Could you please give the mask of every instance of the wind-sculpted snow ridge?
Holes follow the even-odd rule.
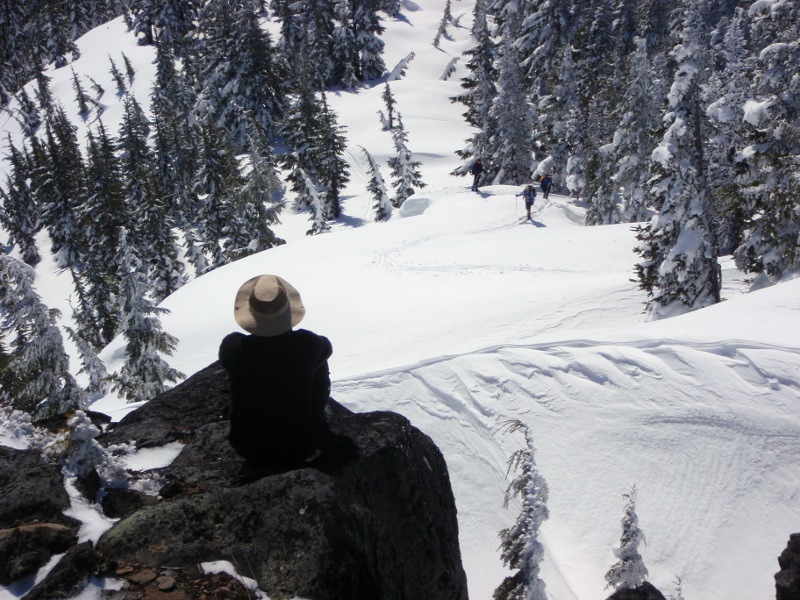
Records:
[[[765,598],[775,595],[771,574],[777,571],[776,557],[800,519],[800,508],[794,498],[800,478],[800,420],[796,408],[800,402],[800,385],[785,374],[800,371],[800,349],[733,341],[707,344],[670,340],[613,343],[574,340],[552,345],[500,346],[461,356],[434,359],[404,368],[335,382],[333,396],[353,410],[388,409],[402,413],[436,441],[448,461],[459,511],[461,536],[472,541],[464,559],[473,597],[488,597],[504,572],[499,565],[497,532],[512,522],[517,509],[502,510],[507,458],[523,441],[497,432],[506,420],[517,417],[533,430],[539,469],[550,486],[550,519],[543,525],[542,536],[547,552],[542,576],[554,598],[594,599],[608,596],[603,575],[614,559],[610,549],[617,539],[622,496],[634,483],[639,491],[638,514],[649,543],[642,552],[653,583],[668,594],[677,573],[686,592],[694,581],[718,593],[704,596],[706,600]],[[718,566],[720,560],[737,562],[736,577]]]

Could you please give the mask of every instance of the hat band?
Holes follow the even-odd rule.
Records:
[[[264,315],[273,315],[284,310],[288,303],[286,291],[280,286],[275,297],[270,300],[264,300],[257,297],[254,288],[249,297],[249,305],[252,311]]]

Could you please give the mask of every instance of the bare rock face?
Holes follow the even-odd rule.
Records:
[[[787,546],[778,559],[779,565],[781,570],[775,574],[776,588],[776,596],[777,600],[800,600],[800,533],[793,533],[790,536]]]
[[[104,444],[135,441],[139,446],[155,446],[178,440],[187,444],[177,459],[161,472],[166,482],[158,504],[142,506],[119,522],[98,541],[97,550],[107,561],[192,570],[201,562],[227,559],[275,600],[297,596],[318,600],[467,599],[466,578],[461,563],[455,505],[445,460],[431,440],[401,416],[392,412],[353,413],[332,401],[328,418],[333,434],[320,453],[303,468],[283,473],[239,473],[243,462],[227,443],[229,393],[225,373],[216,363],[126,417],[100,440]]]

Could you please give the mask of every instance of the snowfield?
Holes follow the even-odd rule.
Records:
[[[344,215],[330,233],[307,238],[308,215],[285,210],[276,232],[290,243],[221,268],[191,282],[164,301],[163,328],[180,340],[170,365],[189,375],[215,361],[220,339],[234,329],[233,297],[240,284],[258,273],[277,273],[299,289],[308,311],[301,326],[331,338],[335,350],[330,363],[334,398],[354,411],[395,410],[433,438],[447,460],[458,509],[462,555],[472,600],[488,599],[507,573],[498,556],[498,531],[513,522],[519,503],[503,508],[507,458],[524,440],[500,430],[508,419],[520,419],[532,429],[539,471],[548,482],[550,517],[540,531],[546,554],[541,573],[552,600],[597,600],[611,595],[603,575],[616,560],[611,549],[619,542],[623,495],[637,486],[637,513],[648,544],[640,549],[652,583],[669,596],[679,575],[686,600],[762,600],[773,596],[777,558],[800,519],[800,279],[748,293],[752,283],[726,259],[722,261],[724,303],[676,318],[647,323],[643,310],[646,298],[633,280],[636,238],[630,225],[584,227],[584,207],[561,195],[537,199],[531,223],[520,219],[525,213],[518,186],[488,186],[473,194],[466,179],[450,177],[470,129],[461,121],[462,106],[448,100],[459,93],[464,61],[450,80],[439,79],[450,60],[469,48],[470,0],[455,3],[463,25],[438,50],[432,46],[444,0],[404,2],[403,18],[386,22],[387,69],[414,52],[405,77],[390,84],[409,136],[408,147],[421,162],[425,186],[385,223],[373,223],[372,199],[366,193],[367,171],[360,145],[376,158],[388,184],[392,137],[379,126],[383,83],[354,93],[330,93],[328,100],[347,129],[351,181],[343,205]],[[153,52],[136,44],[118,20],[83,37],[76,72],[94,76],[113,95],[106,48],[121,48],[137,68],[136,92],[145,109]],[[42,236],[43,262],[37,267],[36,288],[46,303],[69,317],[70,274],[56,271]],[[78,123],[68,68],[52,72],[53,88]],[[109,393],[91,406],[117,419],[136,407]],[[100,354],[111,371],[121,368],[125,345],[119,338]],[[113,103],[103,117],[109,132],[118,130],[119,107]],[[18,134],[13,118],[0,116],[3,133]],[[158,463],[144,457],[132,464],[142,469]],[[20,445],[20,439],[5,431],[4,443]],[[17,598],[15,592],[0,588],[0,597]]]

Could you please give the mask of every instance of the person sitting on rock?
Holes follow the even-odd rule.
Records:
[[[249,335],[238,332],[230,333],[222,340],[219,350],[219,358],[230,379],[232,401],[229,440],[236,452],[246,459],[245,466],[256,469],[285,470],[302,466],[315,454],[328,434],[325,411],[330,395],[330,378],[328,360],[332,353],[332,346],[328,338],[304,329],[293,329],[304,317],[305,309],[298,291],[284,279],[275,275],[260,275],[250,279],[241,286],[236,295],[234,307],[234,319]]]

